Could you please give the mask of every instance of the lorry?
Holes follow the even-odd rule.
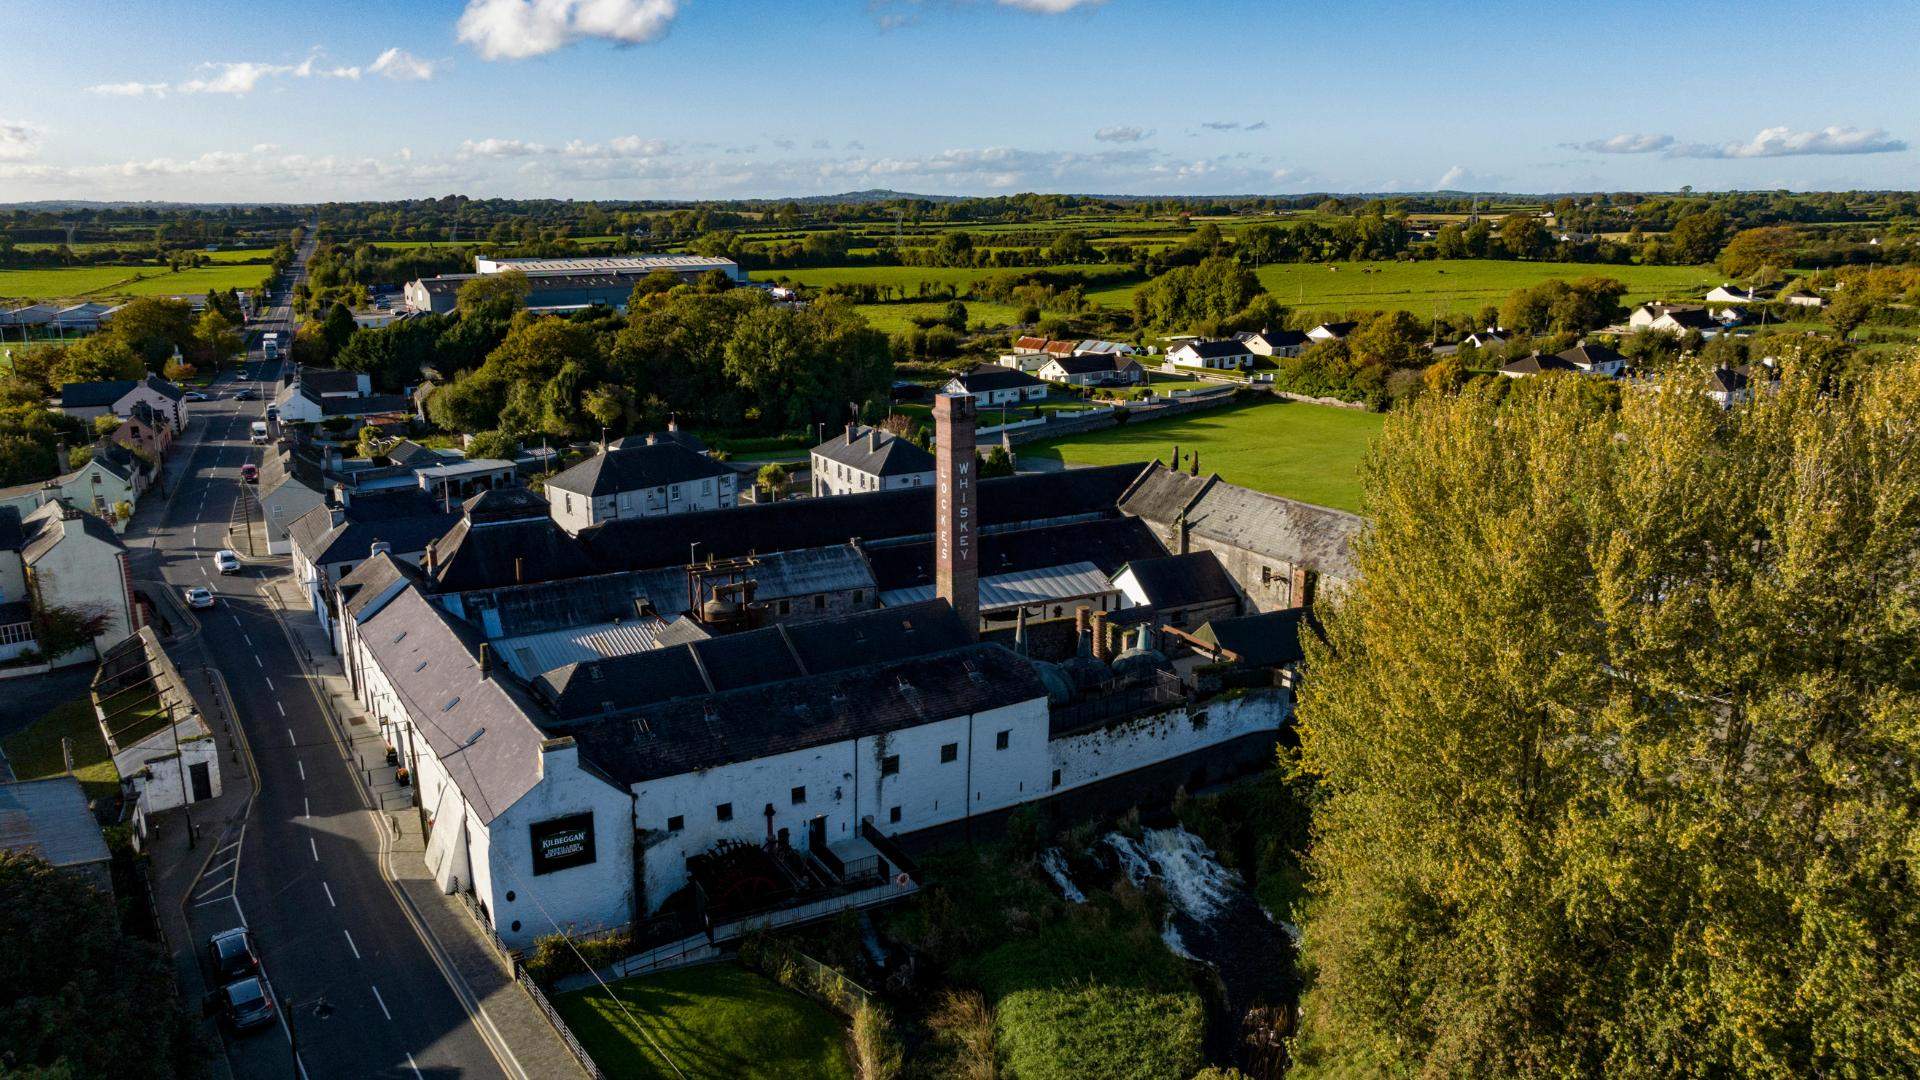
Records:
[[[250,424],[250,442],[254,444],[266,444],[269,440],[269,429],[266,421],[256,420]]]
[[[279,332],[269,332],[264,334],[262,339],[263,355],[266,360],[279,359]]]

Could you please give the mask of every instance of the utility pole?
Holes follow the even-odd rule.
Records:
[[[190,850],[197,846],[194,826],[191,816],[190,805],[192,800],[182,756],[177,723],[174,717],[175,704],[169,701],[165,704],[167,721],[174,745],[174,756],[181,786],[183,814],[186,822]]]

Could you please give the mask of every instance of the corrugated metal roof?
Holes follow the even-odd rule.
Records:
[[[1071,564],[979,578],[978,582],[979,606],[982,611],[1002,610],[1032,604],[1091,597],[1116,591],[1108,577],[1092,562],[1077,562]],[[881,594],[882,602],[890,607],[934,598],[936,586],[928,584],[888,591]]]
[[[616,623],[603,623],[501,639],[494,643],[509,666],[523,679],[531,680],[546,672],[567,664],[627,655],[660,647],[659,635],[671,622],[657,617],[637,617]]]
[[[40,780],[0,785],[0,850],[34,854],[56,867],[107,861],[111,855],[79,782],[69,775]]]

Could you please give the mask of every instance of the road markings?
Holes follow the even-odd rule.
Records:
[[[276,702],[276,706],[281,716],[285,718],[286,714],[283,704],[277,701]]]
[[[243,632],[243,639],[249,648],[253,648],[253,644],[249,635]]]
[[[258,656],[255,656],[256,664],[259,667],[264,671],[264,665]]]
[[[273,689],[273,685],[270,677],[262,676],[269,691]]]
[[[417,1080],[424,1080],[422,1075],[410,1052],[406,1054],[409,1066]]]
[[[290,745],[298,745],[298,741],[292,729],[287,727],[287,733],[289,737]]]
[[[314,839],[310,834],[310,848],[314,862],[318,862],[317,844],[316,844]]]
[[[309,800],[305,797],[303,797],[303,817],[307,818],[311,817]]]
[[[330,887],[327,883],[323,881],[323,888],[329,902],[330,907],[338,907],[331,892]]]
[[[384,1000],[377,987],[370,984],[371,989],[381,1010],[388,1021],[392,1021],[392,1017],[390,1012],[384,1002]]]
[[[305,782],[304,768],[303,763],[296,759],[296,765],[302,782]]]
[[[350,932],[343,928],[343,933],[356,960],[360,960],[361,956],[351,936]]]

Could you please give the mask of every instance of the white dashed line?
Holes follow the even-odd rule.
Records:
[[[338,907],[331,893],[329,885],[323,881],[322,884],[329,903],[330,907]]]
[[[388,1021],[392,1021],[392,1017],[390,1012],[385,1004],[382,996],[376,986],[369,985],[381,1010]]]
[[[287,731],[289,737],[290,745],[298,745],[298,741],[294,734],[293,730],[289,727]]]
[[[264,665],[258,656],[255,656],[256,664],[259,667],[264,671]]]
[[[318,862],[317,845],[311,835],[310,838],[310,848],[314,862]]]
[[[303,796],[303,817],[310,818],[310,805],[307,798]]]
[[[276,701],[276,706],[281,716],[285,718],[286,714],[284,707],[280,702]]]
[[[270,677],[263,676],[266,685],[269,690],[273,690],[273,685]]]
[[[296,764],[300,777],[303,783],[305,781],[304,768],[303,763],[297,760],[296,759]]]
[[[356,960],[361,959],[361,955],[353,941],[350,932],[343,928],[343,933]]]
[[[425,1080],[417,1066],[410,1052],[406,1054],[409,1066],[417,1080]]]
[[[253,644],[251,640],[250,635],[243,633],[243,639],[249,648],[253,648]]]

